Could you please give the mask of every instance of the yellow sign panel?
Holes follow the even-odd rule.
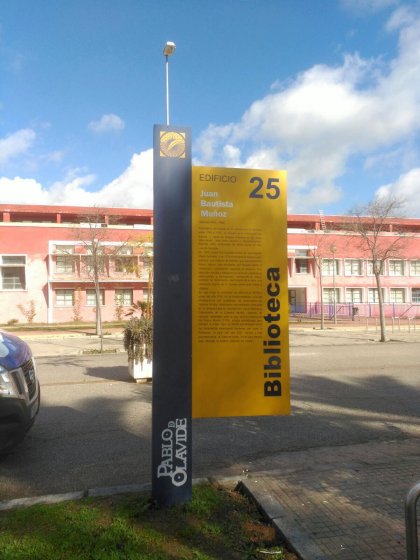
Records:
[[[277,171],[200,167],[193,167],[192,192],[192,248],[193,360],[192,402],[193,418],[290,414],[290,400],[288,321],[286,172]]]

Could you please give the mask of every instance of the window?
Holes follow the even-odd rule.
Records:
[[[74,273],[75,269],[75,264],[74,260],[72,256],[70,256],[74,254],[74,246],[68,245],[55,245],[56,261],[56,273]]]
[[[115,292],[115,303],[118,305],[128,306],[132,305],[133,301],[133,290],[129,289],[116,289]]]
[[[377,303],[379,302],[378,295],[378,290],[375,288],[369,288],[368,291],[368,302],[371,303]],[[385,301],[384,294],[384,290],[382,287],[382,297],[383,301]]]
[[[362,275],[362,260],[358,259],[346,259],[345,262],[345,275],[349,276],[353,276],[355,275],[359,276]]]
[[[56,244],[55,249],[56,254],[60,254],[67,255],[74,254],[75,249],[74,246],[68,245],[57,245]]]
[[[390,302],[393,303],[405,303],[406,299],[405,289],[403,288],[391,288],[390,291]]]
[[[323,259],[322,262],[322,274],[325,275],[333,276],[334,274],[337,275],[339,274],[339,261],[336,259]]]
[[[87,289],[86,292],[86,305],[89,306],[96,306],[96,293],[95,289]],[[100,305],[105,305],[105,293],[103,289],[99,289],[100,299]]]
[[[101,274],[105,272],[105,258],[103,254],[98,253],[95,260],[95,256],[89,256],[85,257],[85,265],[87,274],[92,275],[95,273],[95,264],[96,262],[97,272]]]
[[[374,276],[373,266],[373,262],[372,260],[368,260],[367,263],[367,274],[372,276],[373,274]],[[380,265],[380,274],[383,274],[384,270],[384,263],[379,263],[379,261],[378,260],[376,264],[378,268]]]
[[[59,273],[73,273],[75,269],[74,266],[74,262],[73,258],[68,256],[58,255],[56,258],[56,272]]]
[[[74,304],[74,290],[72,289],[57,289],[56,292],[56,305],[59,307],[72,307]]]
[[[323,297],[324,303],[334,303],[334,288],[324,288],[323,291]],[[335,301],[336,303],[340,302],[340,290],[337,288],[335,288]]]
[[[362,288],[347,288],[346,291],[346,303],[361,303],[362,301]]]
[[[420,260],[415,260],[410,262],[410,274],[413,276],[420,276]]]
[[[299,274],[308,274],[309,272],[309,264],[308,259],[297,258],[295,261],[296,273]]]
[[[420,288],[413,288],[412,291],[412,303],[420,303]]]
[[[25,265],[26,263],[26,257],[24,256],[2,255],[2,264],[5,265]]]
[[[0,289],[5,290],[26,290],[26,257],[18,255],[2,255],[0,258]]]
[[[130,273],[134,272],[136,268],[133,261],[133,258],[129,257],[116,257],[115,260],[115,271],[121,273]]]
[[[21,290],[25,289],[25,273],[24,269],[11,267],[9,268],[2,268],[2,288],[5,290]]]
[[[389,275],[392,276],[403,276],[404,274],[404,261],[402,260],[390,260],[389,263]]]
[[[120,248],[118,252],[118,255],[132,255],[133,253],[133,248],[130,246],[124,246]]]

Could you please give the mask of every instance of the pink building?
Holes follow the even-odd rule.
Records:
[[[100,279],[102,308],[102,319],[106,321],[114,320],[126,312],[133,302],[144,299],[148,292],[149,265],[150,257],[146,254],[153,229],[152,210],[102,209],[78,207],[0,205],[0,323],[5,324],[10,321],[27,322],[27,314],[35,313],[34,322],[52,323],[73,321],[76,314],[84,321],[95,321],[95,290],[91,272],[92,260],[88,240],[97,236],[101,244],[104,257],[101,261]]]
[[[9,205],[2,204],[0,210],[0,323],[5,324],[11,321],[27,322],[28,314],[35,313],[34,322],[52,323],[73,321],[76,314],[84,321],[93,321],[95,317],[95,294],[90,269],[92,257],[86,239],[92,235],[92,223],[97,230],[104,254],[100,275],[102,319],[106,321],[114,320],[126,312],[132,303],[147,298],[153,222],[153,211],[132,209]],[[319,270],[312,255],[316,250],[322,257],[323,299],[328,308],[335,301],[337,316],[351,317],[355,307],[359,316],[377,316],[377,290],[368,255],[363,252],[344,227],[347,218],[343,216],[288,215],[288,263],[289,301],[291,313],[318,314],[321,297]],[[387,315],[395,317],[409,317],[420,316],[420,219],[393,220],[388,219],[386,236],[395,236],[395,231],[403,226],[408,234],[400,255],[387,261],[382,278],[383,292]]]
[[[319,303],[321,299],[320,271],[315,262],[314,253],[321,257],[323,294],[323,302],[329,306],[335,302],[338,317],[352,316],[353,310],[360,316],[378,316],[378,294],[369,254],[361,249],[358,239],[344,227],[349,218],[345,216],[288,215],[289,286],[289,303],[291,312],[319,315]],[[420,219],[390,219],[386,222],[386,232],[382,235],[390,241],[403,230],[406,235],[397,256],[387,261],[381,277],[383,297],[386,315],[394,317],[420,317]]]

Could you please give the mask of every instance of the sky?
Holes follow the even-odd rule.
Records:
[[[0,203],[153,208],[152,138],[154,124],[166,124],[164,43],[173,40],[177,49],[169,61],[170,124],[192,127],[193,165],[287,170],[288,180],[288,211],[294,213],[342,214],[379,196],[395,196],[404,200],[404,215],[420,218],[420,0],[36,0],[0,0]]]

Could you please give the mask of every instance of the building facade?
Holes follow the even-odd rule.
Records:
[[[109,321],[124,317],[134,302],[143,300],[148,296],[151,261],[152,212],[147,210],[101,209],[78,207],[0,205],[0,323],[35,321],[45,323],[71,322],[77,320],[91,322],[95,320],[96,299],[95,286],[99,282],[102,320]],[[98,274],[98,281],[95,285],[95,269]]]
[[[337,316],[342,318],[358,316],[375,317],[379,316],[377,287],[373,270],[372,255],[366,251],[360,241],[360,237],[353,233],[346,225],[349,221],[349,216],[295,215],[288,215],[289,286],[289,304],[291,313],[301,313],[312,316],[320,315],[321,292],[326,312],[331,316],[334,306]],[[393,256],[385,261],[381,276],[382,292],[386,317],[420,317],[420,219],[394,219],[390,218],[385,220],[384,231],[381,235],[381,243],[385,246],[392,244],[398,237],[398,249]]]
[[[108,321],[123,318],[134,302],[143,300],[149,296],[152,253],[153,212],[149,210],[46,206],[0,205],[0,324],[32,321],[42,323],[74,322],[76,320],[94,322],[96,302],[94,274],[97,269],[102,320]],[[346,229],[346,216],[288,215],[288,272],[289,312],[314,316],[319,315],[321,298],[330,316],[333,305],[337,317],[378,316],[378,295],[370,257],[361,247],[357,238]],[[391,241],[403,229],[405,233],[400,253],[385,263],[381,279],[386,315],[394,317],[420,317],[420,219],[388,219],[383,237]]]

